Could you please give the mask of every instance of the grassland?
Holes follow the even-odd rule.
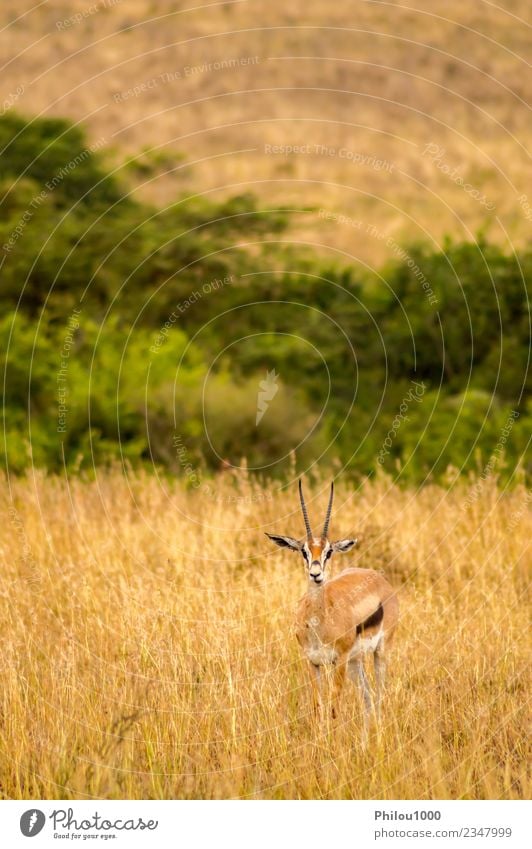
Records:
[[[431,0],[415,6],[393,2],[351,2],[227,2],[206,6],[145,0],[127,3],[116,0],[35,3],[4,0],[0,14],[3,55],[2,79],[7,108],[85,122],[91,137],[118,165],[131,156],[136,160],[129,170],[142,196],[164,205],[180,194],[225,194],[254,190],[264,202],[315,210],[293,214],[291,239],[315,244],[334,258],[348,257],[378,265],[395,258],[393,245],[420,239],[440,245],[445,234],[470,239],[480,230],[506,247],[529,239],[528,207],[518,199],[527,191],[531,133],[527,54],[530,41],[530,4],[524,0],[506,0],[505,4],[477,1]],[[310,146],[302,152],[271,153],[271,145]],[[429,144],[444,152],[437,160],[424,151]],[[320,217],[321,208],[334,217]]]
[[[388,699],[379,734],[374,727],[367,750],[360,748],[360,702],[356,690],[346,691],[340,718],[319,726],[308,713],[307,670],[299,655],[292,629],[293,607],[306,588],[299,559],[269,546],[264,530],[300,534],[302,525],[293,486],[285,491],[225,472],[193,492],[146,474],[116,471],[66,481],[39,473],[2,482],[0,543],[2,647],[1,655],[0,784],[2,798],[522,798],[530,794],[527,771],[528,667],[526,594],[530,563],[530,500],[523,485],[504,492],[494,481],[457,483],[448,490],[430,485],[419,491],[401,489],[385,476],[357,487],[338,483],[332,535],[361,534],[359,552],[337,560],[336,569],[354,561],[383,570],[400,592],[402,619],[390,661]],[[326,496],[326,482],[308,487],[311,515],[321,515]]]

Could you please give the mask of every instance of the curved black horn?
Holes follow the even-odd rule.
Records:
[[[308,540],[312,538],[312,533],[308,515],[304,499],[301,478],[299,481],[299,491],[301,506],[306,528]]]
[[[322,535],[322,539],[325,539],[327,537],[332,508],[334,492],[334,484],[332,481],[331,485],[330,496],[326,515],[323,528]]]

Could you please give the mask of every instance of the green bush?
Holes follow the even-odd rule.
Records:
[[[0,118],[2,209],[0,243],[3,247],[0,334],[4,387],[4,463],[19,472],[31,461],[54,470],[128,458],[129,462],[154,463],[184,475],[185,465],[215,470],[224,460],[282,473],[293,450],[300,465],[338,463],[359,474],[373,474],[379,466],[408,480],[445,479],[449,468],[483,470],[497,451],[493,472],[509,478],[528,445],[532,414],[530,406],[530,290],[532,251],[510,256],[487,242],[447,244],[442,252],[413,244],[403,258],[372,277],[358,268],[326,267],[317,256],[280,245],[277,235],[288,225],[285,211],[265,209],[250,194],[219,201],[180,198],[164,211],[128,199],[123,179],[112,175],[94,144],[92,152],[82,129],[60,120],[25,119],[11,113]],[[260,382],[275,369],[279,388],[259,424],[256,419]],[[497,447],[511,412],[517,411],[501,451]],[[414,381],[423,386],[423,398],[409,398]],[[58,415],[62,388],[66,410],[63,429]]]

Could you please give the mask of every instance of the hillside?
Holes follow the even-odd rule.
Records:
[[[85,123],[91,138],[116,166],[134,156],[128,168],[141,196],[163,206],[178,194],[213,193],[222,197],[250,189],[266,202],[314,209],[293,213],[289,238],[339,250],[372,265],[395,259],[404,244],[420,239],[440,245],[444,234],[469,239],[481,228],[489,238],[507,248],[515,241],[521,246],[530,232],[530,199],[518,201],[530,182],[530,75],[526,56],[530,41],[530,5],[522,0],[506,0],[503,9],[492,3],[431,0],[417,8],[393,2],[286,3],[228,2],[188,9],[189,3],[108,0],[92,5],[81,0],[39,3],[4,0],[1,8],[4,110],[16,109],[26,115],[58,116]]]

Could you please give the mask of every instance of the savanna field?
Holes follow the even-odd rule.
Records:
[[[491,479],[404,490],[383,475],[358,485],[338,479],[331,536],[359,535],[359,547],[334,563],[335,573],[351,563],[383,570],[400,594],[401,620],[389,658],[388,690],[380,732],[373,725],[368,748],[360,747],[361,701],[352,684],[345,689],[340,718],[319,725],[310,713],[306,663],[300,657],[292,625],[293,609],[307,586],[300,558],[272,548],[263,532],[303,534],[295,484],[282,488],[226,471],[194,490],[154,475],[118,470],[98,473],[94,479],[52,477],[38,471],[2,482],[0,543],[2,644],[1,663],[0,784],[2,798],[325,798],[384,798],[525,798],[531,793],[527,768],[528,678],[526,590],[530,567],[530,499],[522,483],[508,490]],[[323,513],[328,481],[306,481],[310,514]]]
[[[444,0],[417,3],[232,0],[208,5],[119,0],[3,0],[0,11],[5,94],[0,99],[0,354],[2,425],[0,448],[0,799],[175,799],[525,799],[530,797],[530,594],[532,380],[530,371],[532,274],[529,87],[530,3]],[[333,576],[349,566],[378,570],[397,591],[401,620],[387,654],[387,689],[380,724],[374,717],[364,746],[362,694],[348,681],[335,719],[326,680],[324,716],[312,711],[308,663],[296,642],[294,613],[309,581],[300,554],[276,548],[265,534],[304,536],[297,481],[301,474],[314,530],[326,514],[331,479],[336,486],[329,541],[359,539],[356,548],[331,559]]]

